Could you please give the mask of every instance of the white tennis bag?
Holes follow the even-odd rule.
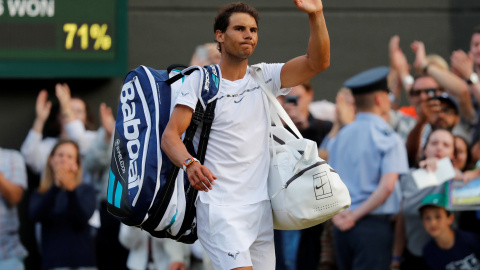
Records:
[[[316,142],[303,138],[298,130],[266,84],[261,69],[261,65],[253,65],[250,73],[261,87],[268,100],[264,98],[266,107],[275,126],[270,125],[270,149],[271,159],[268,180],[268,190],[272,205],[274,228],[282,230],[299,230],[317,225],[329,219],[349,207],[352,202],[347,188],[338,175],[326,162],[318,156],[318,150]],[[287,124],[297,137],[284,128],[280,118]]]

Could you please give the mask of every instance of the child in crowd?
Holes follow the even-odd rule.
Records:
[[[439,269],[456,269],[469,270],[480,269],[480,236],[472,233],[450,228],[454,220],[454,215],[445,208],[445,195],[440,193],[427,195],[422,201],[419,209],[423,222],[426,231],[433,239],[426,244],[423,250],[423,254],[426,261],[430,268],[434,270]]]

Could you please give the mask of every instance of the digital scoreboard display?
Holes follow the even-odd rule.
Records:
[[[104,77],[125,76],[127,69],[128,46],[127,19],[127,0],[0,0],[0,78],[47,78],[70,77]]]

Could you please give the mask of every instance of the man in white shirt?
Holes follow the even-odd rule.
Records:
[[[198,235],[210,258],[215,269],[254,269],[275,269],[275,255],[273,241],[273,226],[271,210],[267,189],[267,179],[269,162],[268,137],[268,120],[264,105],[261,88],[249,74],[248,58],[253,53],[258,40],[258,14],[255,9],[243,3],[234,3],[222,7],[215,19],[214,30],[221,54],[220,68],[222,77],[212,126],[204,164],[198,163],[186,149],[181,140],[181,136],[189,126],[198,98],[195,94],[200,76],[196,71],[186,79],[162,138],[162,148],[176,166],[185,166],[191,185],[200,192],[197,207]],[[330,62],[330,44],[323,14],[323,6],[321,0],[294,1],[298,9],[308,14],[310,29],[310,37],[307,54],[293,59],[284,64],[262,64],[262,71],[267,84],[277,96],[288,93],[288,88],[301,84],[327,68]],[[194,145],[198,143],[198,132],[194,140]]]

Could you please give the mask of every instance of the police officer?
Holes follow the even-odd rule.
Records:
[[[350,88],[354,96],[357,112],[355,121],[341,129],[337,136],[329,142],[327,148],[330,158],[329,163],[337,171],[348,188],[352,199],[351,207],[333,218],[335,249],[337,257],[337,262],[340,270],[349,269],[388,269],[391,262],[393,239],[392,215],[398,212],[401,195],[397,181],[400,174],[408,173],[408,163],[405,147],[399,135],[394,132],[387,122],[390,108],[389,92],[387,86],[388,67],[377,67],[358,74],[345,82],[345,87]]]

